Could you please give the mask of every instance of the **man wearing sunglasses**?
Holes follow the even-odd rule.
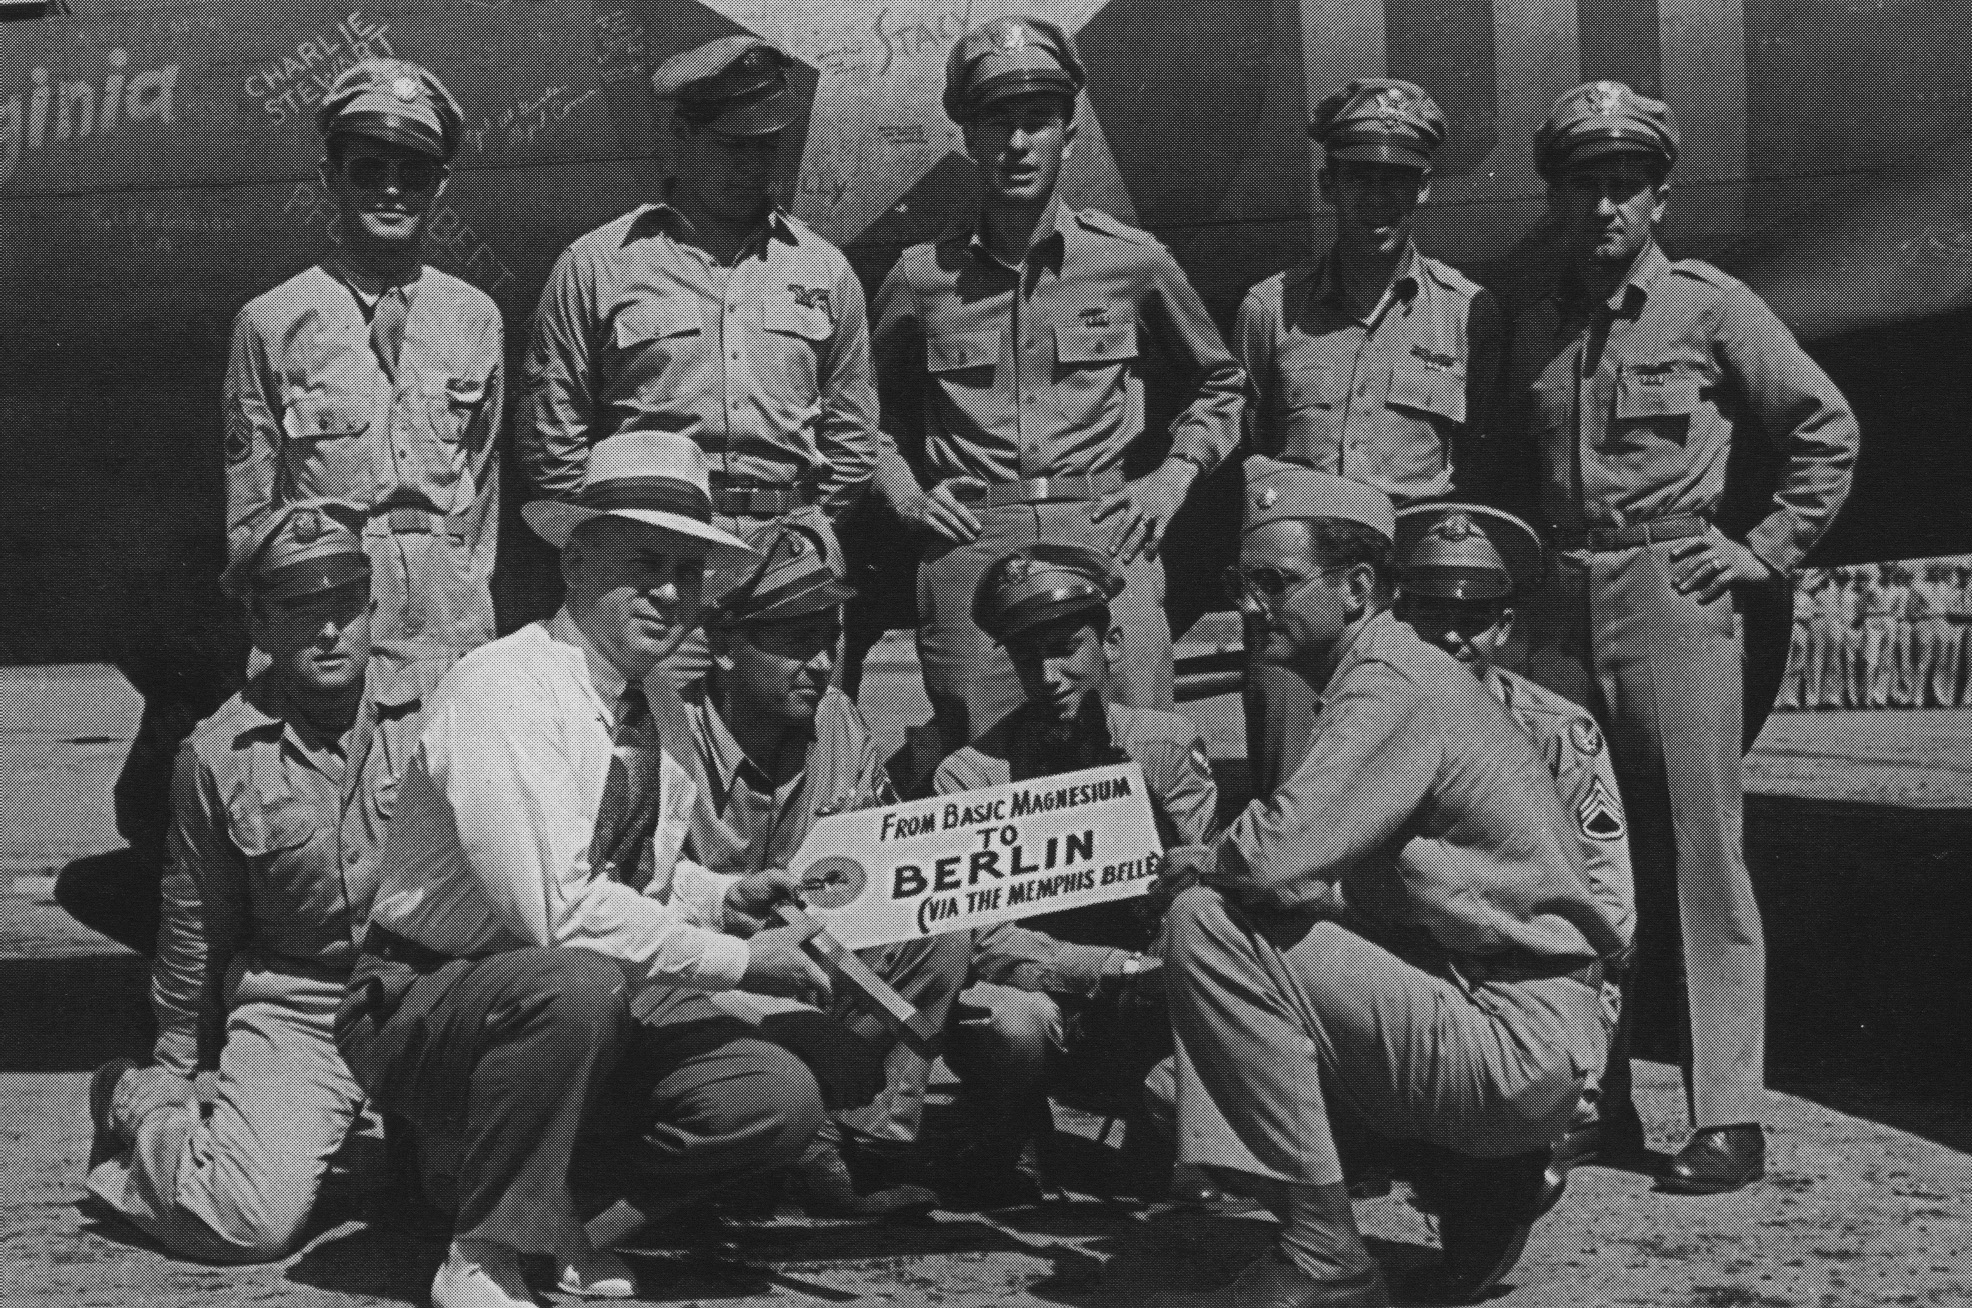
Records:
[[[671,125],[665,160],[668,177],[662,197],[576,240],[555,263],[536,312],[516,435],[519,463],[535,494],[567,500],[581,490],[594,444],[626,429],[677,431],[694,439],[710,459],[714,521],[724,529],[743,532],[784,517],[819,535],[838,576],[845,572],[833,524],[859,499],[874,466],[877,402],[871,383],[867,313],[862,289],[841,251],[783,209],[776,199],[788,136],[805,108],[791,83],[789,55],[751,36],[735,35],[674,55],[655,69],[651,86]],[[694,633],[668,660],[675,684],[686,690],[703,681],[709,661],[705,639]],[[706,577],[706,598],[715,601],[733,579],[716,570]]]
[[[1594,890],[1552,778],[1528,738],[1474,676],[1388,613],[1395,521],[1390,499],[1369,486],[1258,456],[1248,461],[1242,562],[1246,616],[1270,656],[1297,667],[1321,697],[1308,747],[1295,773],[1271,795],[1257,800],[1210,846],[1170,852],[1162,888],[1177,891],[1167,916],[1165,981],[1176,1043],[1179,1159],[1264,1202],[1283,1220],[1278,1243],[1225,1290],[1154,1297],[1164,1307],[1380,1308],[1388,1299],[1381,1271],[1362,1245],[1345,1184],[1341,1150],[1360,1131],[1407,1143],[1414,1191],[1437,1214],[1444,1259],[1423,1271],[1413,1297],[1458,1303],[1479,1301],[1516,1262],[1533,1223],[1559,1197],[1561,1176],[1548,1177],[1550,1150],[1568,1127],[1588,1069],[1601,1068],[1608,1044],[1600,960],[1624,945],[1619,917]]]
[[[453,658],[493,638],[490,581],[497,545],[497,440],[502,402],[503,327],[499,312],[487,294],[424,263],[424,237],[461,138],[461,108],[435,76],[416,64],[377,57],[350,66],[330,87],[315,118],[325,144],[318,180],[336,202],[335,249],[327,258],[249,303],[236,318],[224,395],[227,525],[235,550],[272,510],[291,499],[337,496],[368,511],[362,535],[373,566],[374,636],[380,654],[440,654]]]

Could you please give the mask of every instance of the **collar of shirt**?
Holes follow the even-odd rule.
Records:
[[[1612,316],[1636,316],[1657,280],[1670,267],[1670,261],[1653,240],[1635,260],[1626,278],[1599,307],[1607,309]],[[1593,306],[1571,277],[1564,277],[1557,285],[1553,295],[1565,315],[1583,316]]]
[[[757,794],[773,796],[778,800],[806,779],[806,748],[813,738],[811,732],[785,739],[782,748],[801,747],[804,752],[804,768],[777,789],[770,774],[747,754],[732,734],[721,713],[711,704],[709,695],[705,701],[688,706],[696,728],[694,735],[700,746],[708,784],[714,788],[715,811],[723,817],[729,811],[731,798],[737,785],[744,783]]]
[[[667,201],[658,201],[643,206],[632,219],[625,237],[625,243],[658,235],[676,241],[679,233],[696,230],[683,212]],[[765,220],[748,241],[748,252],[763,246],[766,240],[773,239],[791,246],[800,245],[800,236],[783,209],[776,205],[770,207]]]
[[[1060,199],[1052,200],[1036,226],[1026,258],[1017,264],[1008,264],[993,253],[987,240],[983,209],[966,235],[967,245],[977,259],[1009,272],[1017,273],[1030,266],[1049,267],[1059,275],[1065,258],[1066,230],[1061,221],[1062,207]]]
[[[374,659],[366,674],[363,706],[356,719],[335,743],[345,747],[340,752],[333,749],[331,743],[298,724],[307,721],[305,711],[283,678],[264,671],[253,679],[241,697],[243,707],[250,716],[239,735],[279,735],[284,745],[310,766],[326,774],[334,771],[323,756],[336,751],[347,755],[349,744],[362,732],[364,715],[399,716],[416,706],[420,700],[408,680],[383,675]]]
[[[584,683],[593,696],[603,720],[613,727],[616,721],[616,707],[628,679],[595,649],[564,606],[546,624],[546,632],[552,643],[564,648],[571,659],[579,658],[586,673]]]
[[[1351,673],[1356,666],[1371,659],[1399,624],[1392,612],[1386,608],[1368,617],[1350,638],[1347,645],[1335,655],[1332,672],[1322,683],[1314,701],[1314,712],[1318,717],[1324,708],[1327,689],[1339,683]]]
[[[1340,274],[1339,263],[1333,247],[1314,269],[1309,285],[1309,294],[1319,302],[1349,318],[1371,325],[1376,324],[1397,302],[1409,303],[1415,299],[1420,289],[1421,259],[1414,243],[1407,243],[1387,291],[1367,318],[1356,319]]]
[[[407,303],[413,298],[423,272],[422,264],[408,277],[400,282],[386,282],[357,267],[339,252],[324,263],[324,267],[353,294],[366,317],[371,313],[385,292],[393,286],[402,286]]]

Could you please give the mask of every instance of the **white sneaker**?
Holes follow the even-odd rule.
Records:
[[[610,1249],[597,1250],[589,1249],[584,1254],[562,1260],[558,1288],[564,1293],[586,1298],[627,1299],[636,1295],[635,1275],[623,1258]]]
[[[523,1279],[515,1252],[509,1246],[483,1241],[454,1242],[434,1279],[430,1295],[432,1308],[538,1308],[538,1302]]]

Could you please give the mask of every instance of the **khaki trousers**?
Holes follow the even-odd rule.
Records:
[[[1213,889],[1195,886],[1179,895],[1169,912],[1166,981],[1176,1045],[1178,1162],[1313,1187],[1343,1182],[1330,1110],[1387,1139],[1422,1141],[1472,1157],[1503,1157],[1547,1148],[1565,1131],[1584,1084],[1603,1064],[1612,1022],[1599,992],[1567,976],[1526,982],[1471,984],[1415,966],[1341,924],[1304,915],[1240,910]]]

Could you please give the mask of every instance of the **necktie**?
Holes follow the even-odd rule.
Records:
[[[408,298],[402,286],[391,286],[384,291],[373,310],[370,321],[370,338],[373,351],[387,376],[395,381],[408,312]]]
[[[658,733],[642,685],[632,681],[621,694],[610,766],[592,837],[590,864],[595,873],[642,888],[653,874],[651,839],[659,816],[661,758]]]

